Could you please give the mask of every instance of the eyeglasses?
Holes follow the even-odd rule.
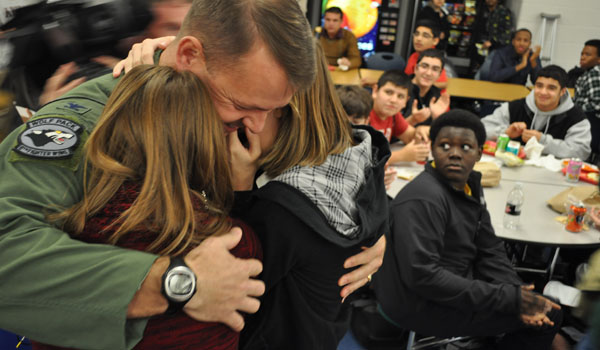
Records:
[[[434,73],[438,73],[442,70],[441,66],[430,66],[429,64],[421,62],[417,66],[420,68],[424,70],[428,70],[431,69]]]
[[[431,34],[427,33],[421,33],[417,31],[418,32],[414,32],[413,35],[414,37],[418,37],[420,36],[426,39],[433,39],[433,36]]]

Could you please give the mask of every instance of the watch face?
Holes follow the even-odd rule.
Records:
[[[192,289],[193,281],[188,274],[175,273],[177,274],[170,275],[168,281],[168,287],[172,293],[179,295],[185,295],[189,294]]]
[[[195,277],[193,273],[189,268],[182,266],[177,266],[169,271],[165,280],[164,287],[165,294],[173,301],[182,302],[189,300],[194,294],[196,286]]]

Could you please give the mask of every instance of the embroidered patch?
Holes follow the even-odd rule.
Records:
[[[79,114],[83,114],[91,110],[91,109],[85,106],[83,106],[73,102],[68,102],[64,105],[56,108],[59,108],[57,109],[69,110],[73,111]]]
[[[72,121],[63,118],[53,117],[48,117],[26,122],[27,128],[18,135],[17,145],[14,149],[15,152],[28,156],[36,158],[51,159],[60,159],[67,158],[72,156],[80,140],[80,133],[84,130],[82,126]]]

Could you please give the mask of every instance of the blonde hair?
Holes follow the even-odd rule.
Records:
[[[231,205],[233,194],[229,176],[229,165],[223,127],[209,97],[207,89],[198,78],[189,72],[178,72],[169,67],[144,65],[136,67],[119,82],[110,97],[95,129],[87,142],[85,152],[89,167],[84,174],[84,197],[81,202],[57,215],[52,219],[64,219],[64,227],[75,235],[83,230],[86,220],[101,210],[127,180],[141,183],[140,192],[130,208],[123,212],[110,227],[119,225],[108,241],[114,245],[129,231],[143,229],[156,233],[157,237],[147,250],[155,253],[176,255],[210,235],[222,233],[231,227],[227,215]]]
[[[261,160],[261,166],[269,176],[274,177],[293,166],[314,166],[322,164],[330,154],[340,154],[353,145],[351,126],[338,96],[335,90],[321,46],[316,42],[317,73],[315,82],[308,90],[300,91],[293,96],[289,106],[283,109],[283,114],[279,122],[279,130],[272,149]]]

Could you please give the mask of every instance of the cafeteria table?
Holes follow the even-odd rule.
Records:
[[[558,255],[561,247],[576,248],[600,248],[600,231],[593,228],[579,233],[573,233],[565,230],[564,225],[554,219],[561,214],[554,211],[547,205],[546,201],[569,187],[576,185],[593,185],[581,182],[575,183],[567,182],[561,173],[529,165],[513,168],[501,167],[502,178],[498,186],[484,188],[484,194],[495,232],[497,236],[507,241],[553,248],[553,256],[546,270],[519,268],[517,270],[548,273],[548,278],[552,276]],[[523,183],[524,200],[518,229],[508,229],[503,226],[504,210],[508,195],[517,181]],[[404,162],[393,165],[399,173],[404,176],[412,175],[416,176],[423,170],[423,166],[414,162]],[[395,197],[408,181],[401,179],[396,179],[388,191],[389,197]],[[484,156],[484,160],[490,160],[494,157]]]

